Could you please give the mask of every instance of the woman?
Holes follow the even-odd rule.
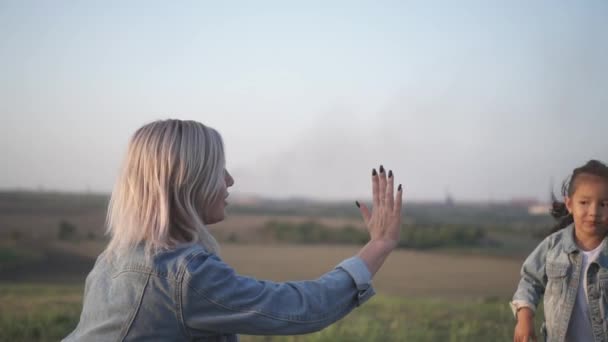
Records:
[[[279,283],[239,276],[218,257],[218,244],[205,227],[223,220],[228,190],[235,182],[226,169],[222,139],[216,130],[194,121],[166,120],[149,123],[137,130],[131,140],[123,167],[110,200],[107,218],[108,233],[112,236],[108,247],[98,258],[86,281],[82,314],[78,326],[64,341],[181,341],[186,340],[209,341],[238,341],[237,334],[299,334],[317,331],[340,319],[374,294],[371,279],[398,243],[401,218],[402,191],[400,186],[394,195],[392,171],[386,175],[383,167],[372,171],[373,211],[356,201],[370,234],[370,240],[356,255],[344,261],[317,280]]]

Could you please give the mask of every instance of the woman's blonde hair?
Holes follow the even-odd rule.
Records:
[[[209,252],[216,253],[220,250],[218,244],[203,223],[204,209],[219,196],[223,185],[225,162],[223,143],[220,134],[214,129],[195,121],[163,120],[149,123],[137,130],[131,138],[123,165],[110,199],[106,220],[107,232],[112,237],[106,250],[108,255],[119,255],[140,244],[144,243],[146,256],[150,256],[159,251],[169,249],[181,243],[201,243]]]

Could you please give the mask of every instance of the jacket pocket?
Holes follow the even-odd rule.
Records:
[[[602,317],[606,326],[608,319],[608,272],[598,273],[598,282],[600,293],[600,306]],[[608,331],[608,327],[604,327],[607,329]]]
[[[545,292],[545,295],[555,296],[556,295],[560,295],[566,286],[566,282],[569,269],[569,265],[561,263],[547,262],[546,266],[547,284]]]

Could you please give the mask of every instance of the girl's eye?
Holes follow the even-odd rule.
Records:
[[[585,205],[589,202],[585,201],[580,201],[579,204],[584,205]]]
[[[604,207],[608,207],[608,201],[603,201],[602,203],[601,201],[601,206]]]

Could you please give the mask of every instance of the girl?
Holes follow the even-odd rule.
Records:
[[[562,193],[565,199],[564,203],[554,201],[552,214],[559,220],[553,233],[544,240],[528,257],[523,265],[521,273],[522,277],[511,305],[517,320],[514,336],[514,342],[535,340],[533,316],[541,296],[544,294],[545,323],[542,331],[548,342],[564,342],[608,341],[608,242],[608,167],[601,162],[592,159],[584,165],[574,170],[568,181],[564,182]]]
[[[225,168],[223,143],[218,131],[193,121],[167,120],[152,122],[136,131],[130,142],[124,165],[110,200],[107,223],[111,239],[107,248],[98,258],[86,281],[82,313],[77,327],[65,341],[238,341],[237,334],[301,334],[319,330],[341,318],[374,295],[371,279],[397,244],[401,221],[402,193],[401,184],[394,194],[392,170],[386,175],[383,167],[372,171],[373,211],[357,201],[370,235],[370,241],[354,256],[341,262],[337,267],[316,280],[281,283],[262,281],[238,275],[217,256],[218,246],[206,226],[224,220],[229,188],[235,181]]]

